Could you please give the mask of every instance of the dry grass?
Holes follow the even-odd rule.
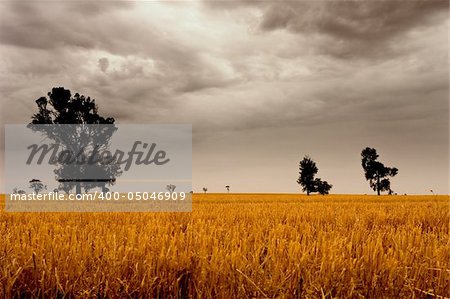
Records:
[[[448,297],[450,292],[449,241],[449,200],[447,196],[322,196],[242,194],[195,194],[192,213],[0,213],[0,297],[127,297],[261,298],[406,298],[432,298],[436,295]]]

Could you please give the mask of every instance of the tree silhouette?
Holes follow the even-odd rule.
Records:
[[[376,191],[378,196],[383,191],[388,191],[390,195],[394,192],[391,189],[389,177],[393,177],[398,174],[398,169],[394,167],[392,168],[383,166],[385,165],[377,160],[379,156],[377,153],[376,149],[367,147],[361,151],[362,162],[362,166],[364,170],[366,180],[368,180],[371,188]]]
[[[315,186],[316,190],[319,194],[324,195],[329,194],[329,191],[332,187],[333,186],[326,181],[322,181],[321,179],[317,178],[315,180]]]
[[[23,195],[21,194],[26,194],[26,192],[24,190],[20,189],[19,190],[16,186],[14,189],[13,187],[13,194],[18,194]]]
[[[33,179],[29,181],[30,185],[30,189],[31,189],[37,194],[41,191],[47,188],[39,179]]]
[[[311,192],[315,192],[314,184],[314,178],[318,171],[316,164],[309,156],[305,156],[302,161],[300,161],[300,174],[299,178],[297,181],[298,185],[299,184],[303,187],[301,191],[306,191],[308,196]]]
[[[98,114],[98,108],[94,100],[89,97],[86,97],[77,93],[72,97],[70,91],[62,87],[54,88],[48,94],[49,99],[42,97],[36,100],[39,111],[32,116],[32,124],[114,124],[115,120],[111,117],[105,118]]]
[[[316,163],[312,159],[312,158],[307,155],[300,161],[299,170],[299,177],[297,183],[303,187],[302,191],[306,191],[307,195],[314,192],[318,192],[323,195],[328,194],[330,190],[333,186],[326,181],[323,181],[319,178],[315,178],[316,173],[317,175],[318,169]]]
[[[167,190],[171,193],[173,193],[176,188],[176,186],[172,184],[170,184],[166,186],[166,190]]]
[[[206,192],[209,190],[205,187],[203,187],[203,190],[206,195]]]
[[[230,187],[229,185],[225,186],[226,190],[227,188],[227,193],[229,193]]]
[[[41,97],[35,101],[38,107],[38,112],[32,116],[32,121],[28,126],[34,131],[38,131],[44,134],[51,140],[63,146],[68,150],[74,153],[80,152],[78,149],[89,150],[88,146],[93,144],[100,145],[107,147],[112,134],[118,129],[114,126],[115,118],[108,117],[106,118],[98,114],[98,107],[93,99],[84,96],[77,93],[72,97],[71,92],[63,87],[53,88],[48,94],[48,98]],[[103,191],[107,190],[106,184],[113,185],[116,177],[122,173],[118,164],[112,163],[104,163],[101,157],[97,159],[97,163],[91,167],[89,171],[94,173],[96,177],[109,178],[109,180],[101,179],[97,180],[93,179],[84,182],[80,180],[69,181],[65,181],[60,184],[59,189],[68,193],[75,185],[77,194],[81,194],[81,186],[86,192],[95,187],[102,187]],[[64,167],[67,165],[60,165],[55,171],[56,177],[83,177],[86,170],[80,165],[75,171],[73,167]],[[110,126],[83,126],[81,130],[75,129],[69,132],[61,126],[33,126],[43,124],[73,124],[80,125],[85,124],[112,125]],[[81,159],[86,158],[87,154],[83,152],[77,157]]]

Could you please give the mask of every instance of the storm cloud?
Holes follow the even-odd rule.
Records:
[[[379,58],[385,58],[386,52],[395,52],[395,44],[405,35],[425,29],[431,25],[446,21],[448,12],[448,1],[389,1],[383,0],[381,1],[316,1],[312,2],[300,1],[275,2],[266,8],[260,26],[260,30],[271,30],[284,29],[297,34],[305,34],[316,40],[317,46],[324,46],[322,52],[342,58],[354,59],[360,56],[375,56]]]
[[[322,175],[335,185],[335,192],[371,192],[361,174],[358,155],[364,146],[374,146],[400,169],[397,184],[399,192],[422,193],[430,189],[447,192],[448,174],[448,1],[362,1],[297,1],[117,2],[4,2],[0,4],[2,13],[0,31],[2,124],[27,122],[36,109],[34,101],[55,86],[62,86],[96,99],[102,114],[115,117],[118,123],[153,123],[175,122],[192,123],[194,130],[194,190],[207,185],[209,190],[220,191],[226,183],[236,191],[296,192],[297,163],[306,153],[318,160]],[[427,166],[427,181],[422,180]]]

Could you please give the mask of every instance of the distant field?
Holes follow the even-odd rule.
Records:
[[[346,195],[310,196],[287,194],[194,194],[193,213],[10,213],[0,212],[0,297],[57,297],[208,298],[432,298],[439,296],[450,297],[449,196],[364,196]]]

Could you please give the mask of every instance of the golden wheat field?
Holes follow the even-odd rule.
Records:
[[[87,298],[361,298],[441,298],[450,296],[449,196],[365,196],[347,195],[311,196],[288,194],[194,194],[193,213],[0,213],[0,297]]]

